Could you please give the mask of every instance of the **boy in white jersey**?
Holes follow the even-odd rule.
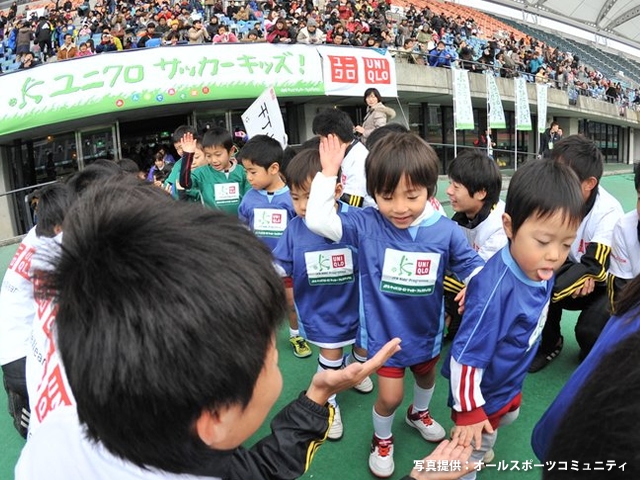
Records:
[[[603,171],[603,155],[593,141],[581,135],[572,135],[556,142],[549,156],[552,160],[566,164],[574,170],[580,180],[584,202],[584,217],[580,225],[568,259],[558,272],[547,320],[542,335],[542,342],[537,354],[530,367],[529,372],[536,372],[544,368],[559,355],[563,347],[563,339],[560,326],[563,309],[581,311],[575,329],[576,338],[581,349],[580,358],[584,358],[592,348],[610,316],[607,294],[606,283],[614,227],[623,214],[621,204],[599,184]]]
[[[320,151],[323,170],[313,179],[306,215],[307,225],[311,231],[331,240],[347,242],[357,248],[360,273],[359,277],[361,321],[366,333],[362,346],[372,355],[386,342],[392,333],[403,340],[403,350],[378,371],[378,394],[372,414],[374,432],[368,464],[373,475],[386,478],[394,473],[394,442],[392,428],[395,412],[403,401],[405,369],[410,368],[414,377],[413,402],[406,411],[405,421],[427,441],[436,442],[442,440],[446,434],[442,426],[430,416],[429,407],[435,387],[436,365],[439,357],[444,326],[443,309],[443,282],[445,269],[452,271],[461,278],[468,279],[481,268],[484,262],[471,248],[459,228],[451,221],[436,211],[429,201],[435,191],[438,175],[438,158],[432,147],[412,133],[392,133],[380,140],[367,158],[366,175],[368,194],[377,201],[378,208],[351,209],[341,215],[336,212],[334,196],[336,178],[347,146],[332,134],[321,140]]]
[[[38,201],[36,209],[38,219],[37,225],[30,230],[20,244],[4,276],[0,293],[0,311],[3,315],[0,319],[0,363],[2,367],[4,386],[8,396],[8,408],[14,420],[14,426],[22,436],[26,438],[30,412],[25,367],[36,308],[33,283],[32,260],[38,250],[46,250],[45,239],[53,238],[61,232],[62,223],[70,202],[67,188],[61,184],[52,184],[38,191]]]
[[[455,213],[452,218],[462,229],[472,248],[486,261],[508,243],[502,224],[502,215],[504,211],[504,203],[499,197],[502,184],[502,177],[496,162],[479,149],[469,149],[464,151],[451,162],[448,173],[450,183],[446,190],[451,206]],[[457,331],[462,317],[458,312],[458,305],[453,298],[465,286],[455,278],[447,277],[445,285],[446,310],[450,318],[448,329],[447,338],[452,339]]]
[[[614,227],[607,287],[611,308],[616,303],[618,295],[624,286],[631,280],[640,274],[640,223],[639,219],[640,213],[640,170],[637,170],[634,177],[634,185],[638,197],[636,208],[623,216]]]

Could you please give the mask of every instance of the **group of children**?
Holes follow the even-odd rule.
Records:
[[[477,150],[462,153],[450,166],[450,185],[446,192],[456,213],[450,221],[435,200],[439,161],[433,148],[414,134],[390,126],[380,128],[369,141],[370,151],[352,139],[353,125],[346,113],[333,109],[320,112],[313,122],[317,137],[289,155],[271,137],[256,135],[234,156],[231,134],[222,129],[210,129],[201,138],[188,126],[175,131],[173,142],[181,157],[162,187],[176,198],[203,203],[208,209],[195,209],[180,202],[162,229],[152,212],[166,209],[168,195],[151,194],[137,186],[110,184],[123,197],[109,206],[104,189],[91,191],[65,222],[65,242],[55,272],[41,281],[49,291],[56,291],[57,341],[77,404],[79,422],[109,453],[140,466],[147,465],[167,471],[238,479],[251,471],[251,478],[266,478],[267,464],[278,470],[289,459],[297,468],[270,478],[293,478],[303,472],[324,437],[337,441],[344,433],[336,393],[350,387],[367,394],[375,388],[368,374],[377,372],[377,396],[372,409],[373,435],[368,463],[371,473],[384,479],[395,473],[392,427],[396,410],[403,401],[405,368],[413,373],[413,398],[404,420],[428,442],[441,442],[448,433],[429,413],[446,326],[452,343],[441,372],[451,383],[449,402],[454,422],[451,447],[467,448],[473,462],[490,461],[498,428],[517,419],[525,374],[545,366],[559,353],[557,340],[553,352],[537,352],[541,335],[544,343],[549,308],[557,302],[553,328],[558,330],[565,297],[580,298],[592,309],[580,316],[589,338],[580,344],[586,356],[606,323],[608,303],[634,275],[637,215],[616,227],[609,295],[604,285],[619,208],[599,185],[603,159],[593,142],[575,135],[557,142],[550,158],[528,162],[512,178],[505,202],[500,200],[501,176],[495,162]],[[280,392],[272,335],[287,304],[291,346],[296,357],[312,355],[308,342],[319,347],[318,372],[307,394],[275,425],[291,432],[291,422],[307,433],[279,443],[292,457],[273,462],[270,439],[252,454],[228,462],[220,450],[235,449],[262,421]],[[164,253],[145,276],[157,296],[139,299],[149,311],[134,308],[140,273],[128,265],[156,250]],[[238,318],[236,329],[260,330],[258,353],[228,350],[237,337],[225,325]],[[166,421],[152,416],[135,417],[151,395],[150,411],[171,413],[183,393],[185,414],[158,429],[151,424]],[[74,290],[113,299],[130,295],[114,312],[102,301],[89,306]],[[175,320],[160,307],[167,302],[184,305],[176,326],[151,321],[159,317]],[[212,376],[180,377],[175,364],[198,364],[194,375],[215,365]],[[143,431],[128,443],[117,443],[127,422],[140,423]],[[126,373],[153,363],[147,378],[126,381]],[[121,408],[130,408],[130,419],[111,427],[103,418],[117,418]],[[199,281],[191,281],[183,256],[195,259]],[[27,464],[39,447],[35,446],[24,454],[18,470],[27,474]],[[80,259],[93,259],[94,250],[103,251],[104,261],[82,266]],[[192,445],[187,425],[211,450]],[[229,218],[236,215],[255,235],[239,230]],[[102,353],[86,359],[89,338]],[[252,429],[233,432],[250,414]],[[140,241],[129,244],[118,242],[118,232]],[[108,326],[109,316],[122,315],[122,325]],[[168,436],[178,437],[181,443],[155,444]],[[132,201],[148,217],[143,221],[131,208]],[[164,388],[159,386],[168,370],[175,374]],[[229,296],[212,298],[208,291],[230,291]],[[166,271],[179,282],[167,289]],[[170,401],[155,398],[170,387]],[[39,441],[41,445],[61,440],[54,435]],[[204,382],[213,385],[206,393],[196,392]],[[302,416],[318,417],[312,428]],[[114,212],[125,215],[116,229]],[[277,287],[273,280],[276,270],[282,279]],[[102,277],[118,279],[115,286]],[[464,478],[476,478],[473,469]]]
[[[312,354],[306,340],[319,347],[318,369],[339,369],[353,362],[362,362],[396,336],[401,337],[404,348],[377,371],[378,390],[372,414],[374,431],[368,468],[378,477],[388,477],[394,472],[392,423],[404,396],[404,369],[410,367],[414,375],[413,400],[404,418],[426,441],[439,442],[447,436],[444,429],[429,413],[444,330],[454,342],[442,372],[450,381],[455,435],[478,446],[471,457],[476,461],[491,459],[496,427],[515,420],[520,403],[520,392],[526,371],[536,371],[544,351],[537,354],[538,337],[545,332],[548,306],[562,297],[554,287],[554,272],[560,270],[563,296],[590,283],[602,288],[610,241],[585,232],[583,213],[593,218],[589,204],[604,196],[608,215],[615,207],[599,184],[597,149],[585,138],[571,137],[556,150],[555,161],[533,163],[514,176],[506,204],[500,199],[501,175],[496,163],[478,150],[467,150],[450,164],[448,194],[455,215],[452,223],[433,206],[439,160],[429,145],[407,132],[394,133],[394,127],[380,129],[371,153],[352,137],[353,126],[346,114],[330,109],[315,117],[313,128],[318,137],[285,163],[281,146],[269,137],[254,136],[231,160],[231,139],[226,131],[207,132],[200,142],[188,131],[178,142],[184,151],[178,186],[210,206],[236,214],[271,250],[289,293],[291,342],[298,357]],[[567,257],[583,248],[599,252],[597,272],[580,266],[580,256]],[[327,437],[336,441],[343,435],[342,416],[335,397],[329,399],[336,413]],[[584,290],[591,305],[595,297],[600,318],[610,315],[600,296]],[[587,353],[605,323],[589,321],[594,341],[584,347]],[[611,214],[604,223],[599,210],[598,228],[611,230],[617,215]],[[374,390],[369,378],[355,388],[363,393]],[[234,202],[221,206],[230,191]],[[572,260],[574,270],[586,270],[567,276]],[[353,344],[351,353],[344,355],[343,348]],[[443,297],[449,299],[443,315]],[[550,310],[562,312],[561,303]]]

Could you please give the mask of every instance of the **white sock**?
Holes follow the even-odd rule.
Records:
[[[330,360],[324,357],[320,354],[318,357],[318,370],[316,371],[320,371],[323,369],[328,369],[339,370],[342,366],[342,362],[343,362],[342,358],[335,360]]]
[[[433,395],[435,389],[435,385],[429,389],[424,389],[417,385],[415,382],[413,388],[414,392],[412,414],[421,411],[428,410],[431,399]]]
[[[290,337],[292,338],[298,336],[299,336],[299,329],[295,329],[289,328]]]
[[[376,412],[374,407],[372,410],[372,416],[373,420],[374,432],[377,437],[381,439],[386,439],[391,438],[392,434],[391,430],[393,422],[395,415],[395,411],[392,415],[385,417],[380,415]]]

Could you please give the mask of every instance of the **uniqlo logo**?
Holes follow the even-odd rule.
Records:
[[[329,55],[328,57],[331,67],[331,78],[332,82],[341,83],[358,83],[358,67],[357,58],[352,56],[333,56]]]
[[[271,220],[273,224],[281,224],[282,222],[282,214],[278,213],[273,213],[272,216]]]
[[[18,249],[11,262],[9,268],[22,277],[27,280],[30,280],[29,272],[31,267],[31,262],[32,258],[35,253],[35,249],[31,247],[28,247],[23,244],[21,244]]]
[[[234,184],[233,186],[229,186],[228,189],[228,193],[231,194],[235,194],[236,192],[236,188]]]
[[[431,266],[431,260],[417,260],[416,269],[416,275],[429,275]]]
[[[344,254],[341,254],[337,255],[332,255],[332,262],[333,268],[344,268],[346,265],[345,256]]]
[[[372,58],[363,58],[364,64],[364,70],[365,82],[368,84],[390,84],[391,82],[390,62],[386,59]]]

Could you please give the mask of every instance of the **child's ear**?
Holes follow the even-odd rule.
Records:
[[[340,199],[343,193],[343,186],[341,183],[337,183],[335,187],[334,196],[334,197],[336,201]]]
[[[503,227],[504,230],[508,239],[511,240],[513,236],[512,231],[512,220],[509,214],[503,213],[502,217]]]
[[[228,439],[233,430],[233,426],[238,417],[236,410],[239,406],[235,405],[230,407],[222,407],[221,409],[215,410],[204,408],[196,421],[196,430],[199,437],[208,447],[218,450],[223,450],[227,449]]]
[[[597,187],[598,183],[598,180],[594,177],[592,176],[581,182],[581,186],[582,190],[586,195],[586,197],[588,197],[593,189]]]
[[[280,173],[280,165],[278,162],[274,162],[268,167],[267,172],[271,175],[276,175]]]
[[[237,146],[234,144],[230,150],[229,152],[229,156],[232,158],[235,158],[239,150]]]
[[[473,196],[476,199],[480,201],[484,201],[484,198],[485,200],[487,194],[486,190],[483,189],[483,190],[476,191]]]

